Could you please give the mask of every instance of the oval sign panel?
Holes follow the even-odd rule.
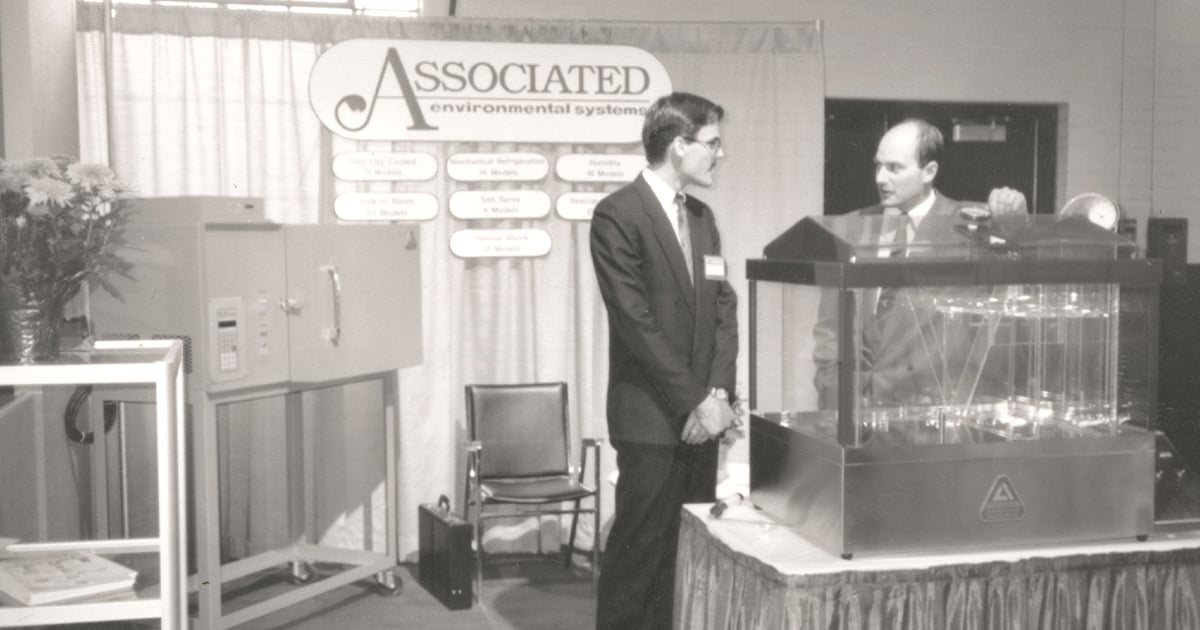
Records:
[[[572,182],[618,182],[623,183],[632,181],[647,164],[646,156],[642,155],[620,154],[571,154],[562,156],[557,160],[555,170],[559,178]]]
[[[492,191],[456,191],[449,197],[449,210],[454,217],[465,220],[478,219],[487,219],[542,218],[549,214],[551,204],[549,195],[543,191],[531,190],[496,190]]]
[[[338,195],[334,202],[335,215],[340,219],[348,221],[423,221],[435,218],[439,210],[439,201],[434,195],[427,193],[387,192],[349,192]]]
[[[562,219],[584,221],[591,220],[596,204],[609,194],[600,192],[569,192],[558,196],[556,203],[556,212]]]
[[[316,60],[309,77],[309,98],[315,114],[330,131],[344,137],[361,140],[468,141],[583,143],[639,143],[643,117],[653,100],[672,91],[669,75],[661,62],[646,50],[630,46],[384,39],[352,39],[331,46]]]
[[[352,181],[425,181],[433,178],[438,170],[437,160],[431,155],[427,153],[357,152],[345,152],[335,156],[332,163],[333,174],[341,180]]]
[[[533,153],[457,153],[447,158],[447,173],[452,180],[471,182],[492,181],[536,181],[544,179],[549,171],[549,163],[545,155]]]
[[[450,246],[453,254],[461,258],[531,257],[545,256],[550,251],[551,241],[549,233],[541,229],[470,229],[457,231],[451,235]]]

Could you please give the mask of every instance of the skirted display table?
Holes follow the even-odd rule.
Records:
[[[997,549],[955,554],[911,554],[843,559],[817,548],[747,503],[726,511],[720,520],[708,518],[710,504],[685,505],[679,541],[675,595],[675,627],[685,629],[982,629],[1200,629],[1200,532],[1155,535],[1143,543],[1132,539],[1085,544]]]

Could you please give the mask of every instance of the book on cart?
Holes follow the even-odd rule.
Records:
[[[81,550],[63,550],[50,552],[6,553],[0,557],[0,596],[6,603],[29,606],[118,597],[127,593],[132,594],[137,575],[136,571],[95,553]]]

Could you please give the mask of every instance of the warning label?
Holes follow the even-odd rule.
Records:
[[[1025,517],[1026,510],[1011,480],[1005,475],[1001,473],[994,481],[980,509],[980,518],[985,522],[1020,520]]]

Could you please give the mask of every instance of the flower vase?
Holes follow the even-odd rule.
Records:
[[[54,300],[40,300],[32,298],[0,294],[0,362],[13,362],[28,364],[53,360],[59,353],[59,339],[64,309],[62,304]]]

